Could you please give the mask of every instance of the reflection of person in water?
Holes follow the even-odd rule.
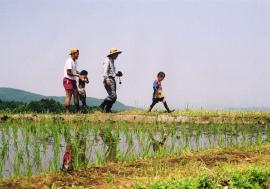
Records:
[[[104,132],[104,129],[100,129],[100,131],[99,135],[103,141],[107,146],[108,148],[105,153],[105,159],[108,160],[112,161],[116,161],[117,149],[117,142],[115,138],[113,136],[111,132],[107,128]]]
[[[73,163],[72,150],[72,146],[71,144],[67,144],[66,149],[66,151],[63,157],[63,162],[61,170],[65,172],[69,172],[73,171]]]
[[[165,143],[167,139],[167,135],[165,134],[162,136],[161,141],[158,140],[154,138],[153,134],[151,133],[149,133],[149,137],[150,137],[152,143],[153,151],[156,152],[160,150],[162,148],[163,148]]]
[[[79,147],[78,152],[78,156],[80,164],[81,165],[84,167],[87,165],[86,152],[86,137],[84,133],[85,132],[78,132],[77,135],[76,135],[79,146],[77,147]]]

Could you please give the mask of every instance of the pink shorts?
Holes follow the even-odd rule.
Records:
[[[77,87],[76,80],[72,80],[68,78],[64,78],[63,81],[63,85],[66,91],[67,90],[77,90]]]

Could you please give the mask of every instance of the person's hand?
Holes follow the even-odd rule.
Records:
[[[162,90],[161,89],[157,89],[157,94],[160,95],[162,94]]]
[[[84,76],[83,75],[79,75],[79,79],[82,80],[84,80]]]
[[[119,70],[116,74],[116,76],[121,77],[123,76],[123,73],[120,71]]]
[[[112,85],[112,81],[110,79],[106,79],[106,83],[109,87],[110,86]]]

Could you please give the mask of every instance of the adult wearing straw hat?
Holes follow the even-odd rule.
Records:
[[[64,74],[63,85],[65,89],[66,95],[64,104],[66,109],[66,112],[70,112],[70,104],[72,96],[73,96],[74,100],[74,103],[78,111],[79,109],[78,91],[76,81],[77,77],[80,77],[80,75],[77,69],[77,60],[79,56],[79,50],[76,48],[72,48],[69,55],[71,56],[67,59],[67,60],[64,67]]]
[[[114,65],[116,58],[117,60],[118,55],[122,53],[122,51],[120,51],[116,48],[111,48],[108,54],[103,63],[103,76],[104,78],[103,83],[108,95],[104,100],[100,106],[101,110],[107,113],[111,112],[111,109],[113,105],[116,101],[117,99],[116,88],[116,84],[115,77],[117,76],[121,77],[123,75],[121,71],[116,72],[115,63]]]

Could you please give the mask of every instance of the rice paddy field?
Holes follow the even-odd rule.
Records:
[[[15,114],[0,114],[0,188],[108,188],[134,188],[138,189],[177,188],[270,188],[270,112],[215,112],[197,111],[177,112],[170,114],[155,112],[131,111],[108,114],[96,112],[89,114]],[[68,172],[61,171],[64,153],[71,149],[73,170]]]

